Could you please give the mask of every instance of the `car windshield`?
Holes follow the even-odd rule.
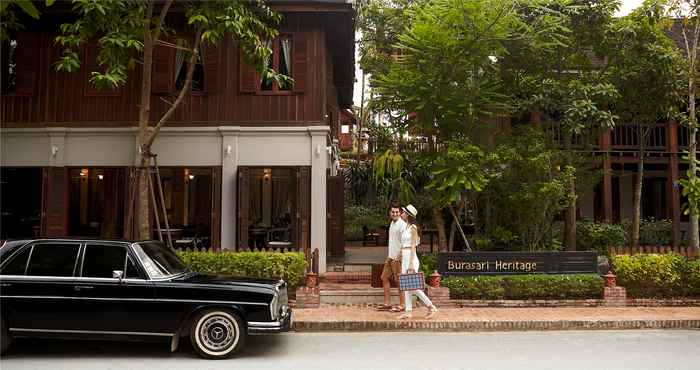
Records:
[[[151,278],[161,278],[190,271],[172,249],[165,246],[159,242],[141,242],[133,244],[134,251],[142,262],[143,266]]]

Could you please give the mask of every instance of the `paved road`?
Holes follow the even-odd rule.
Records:
[[[157,344],[39,340],[20,340],[0,362],[0,370],[36,369],[65,370],[186,369],[258,369],[262,370],[303,369],[400,369],[404,370],[453,369],[700,369],[700,331],[667,330],[663,331],[581,331],[482,333],[417,333],[412,335],[405,333],[315,333],[249,337],[248,347],[233,359],[218,361],[200,360],[188,346],[171,355],[166,345]]]

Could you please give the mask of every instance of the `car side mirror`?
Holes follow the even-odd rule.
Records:
[[[112,275],[113,278],[116,278],[120,280],[120,282],[123,278],[123,276],[124,272],[120,270],[113,270]]]

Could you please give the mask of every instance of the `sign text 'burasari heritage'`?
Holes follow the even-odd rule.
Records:
[[[444,275],[468,275],[491,274],[517,274],[540,273],[597,273],[597,252],[475,252],[471,253],[453,252],[439,254],[438,259],[439,272]]]

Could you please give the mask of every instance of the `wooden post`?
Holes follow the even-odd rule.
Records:
[[[612,173],[610,153],[611,143],[611,129],[605,129],[600,136],[600,150],[604,153],[603,164],[603,185],[602,190],[603,212],[603,222],[608,223],[613,223],[612,184]]]
[[[530,122],[536,127],[540,125],[541,121],[541,112],[537,111],[532,111],[534,112],[530,112]]]
[[[681,243],[680,231],[681,213],[679,184],[678,186],[679,172],[678,149],[678,123],[673,120],[669,120],[666,125],[667,135],[667,150],[670,154],[668,165],[667,186],[667,193],[668,215],[671,219],[672,223],[672,246],[677,247]]]

